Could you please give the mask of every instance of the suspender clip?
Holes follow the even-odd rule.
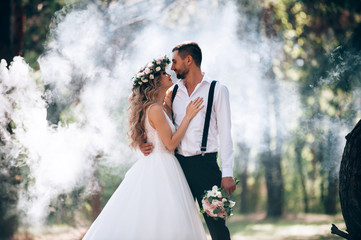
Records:
[[[201,147],[201,155],[204,156],[206,151],[206,147]]]

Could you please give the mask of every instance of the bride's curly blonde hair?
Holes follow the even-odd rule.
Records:
[[[146,84],[138,85],[133,86],[132,91],[129,97],[129,106],[127,110],[128,116],[128,121],[129,125],[128,136],[131,140],[130,146],[135,149],[141,144],[145,142],[146,138],[145,124],[146,112],[147,108],[152,104],[156,102],[156,98],[157,98],[160,87],[160,74],[158,74]]]
[[[161,72],[165,71],[165,70],[170,62],[169,57],[166,56],[156,59],[149,63],[139,70],[137,74],[132,78],[133,82],[133,86],[131,95],[129,97],[129,106],[127,110],[128,116],[129,125],[128,136],[131,140],[130,146],[135,149],[141,144],[146,141],[145,121],[146,115],[146,111],[151,104],[155,103],[159,92],[160,86]]]
[[[160,89],[161,72],[165,71],[165,70],[170,62],[170,60],[165,56],[158,59],[155,59],[140,70],[133,78],[133,85],[132,92],[129,97],[129,106],[127,110],[129,126],[128,135],[131,141],[130,146],[135,149],[136,148],[146,141],[146,134],[145,125],[146,111],[151,104],[155,103]]]

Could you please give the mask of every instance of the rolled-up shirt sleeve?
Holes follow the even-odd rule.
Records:
[[[218,83],[216,85],[214,104],[216,115],[216,119],[219,137],[220,154],[222,173],[222,177],[233,177],[234,155],[233,144],[231,134],[231,114],[229,97],[229,93],[227,87]]]

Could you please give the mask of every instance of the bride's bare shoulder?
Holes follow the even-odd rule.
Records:
[[[148,116],[149,120],[150,123],[153,128],[156,128],[156,123],[164,124],[165,118],[163,111],[163,107],[161,105],[157,104],[152,104],[149,108],[148,112]]]
[[[152,114],[161,112],[163,108],[160,104],[155,103],[149,106],[149,111],[148,109],[149,114]]]
[[[148,115],[150,119],[152,119],[159,118],[159,117],[164,115],[163,112],[163,106],[162,106],[159,104],[156,103],[149,106]]]

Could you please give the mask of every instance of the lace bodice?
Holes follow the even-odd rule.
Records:
[[[170,152],[165,146],[163,143],[156,130],[150,125],[148,116],[149,108],[149,106],[146,112],[145,126],[147,137],[147,142],[148,142],[152,143],[154,147],[153,152]],[[170,119],[167,114],[163,111],[163,112],[172,131],[173,134],[175,131],[175,127]]]

